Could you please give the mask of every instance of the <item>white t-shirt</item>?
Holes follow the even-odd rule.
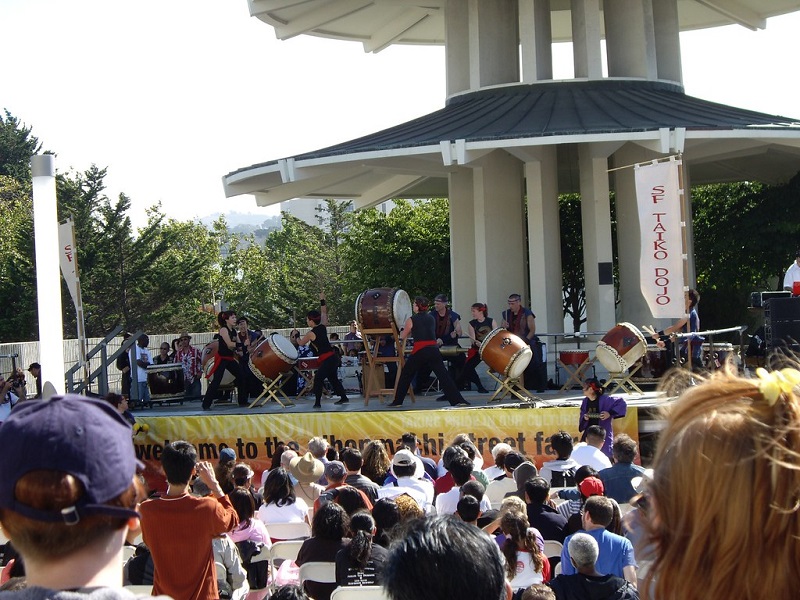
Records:
[[[543,583],[543,574],[541,571],[537,573],[534,569],[532,560],[532,556],[530,552],[518,550],[517,555],[516,574],[510,582],[512,590],[525,589],[535,584]]]
[[[302,498],[297,498],[293,504],[279,506],[274,503],[264,504],[258,510],[257,515],[258,519],[269,526],[270,523],[280,523],[301,522],[305,520],[308,513],[308,506]]]
[[[489,485],[486,489],[484,498],[488,500],[492,508],[499,509],[507,493],[517,491],[517,487],[516,483],[512,477],[505,477],[502,479],[490,481]]]
[[[455,514],[457,510],[457,505],[460,498],[460,488],[454,487],[447,492],[439,494],[436,498],[435,502],[436,514],[441,515],[446,515]],[[492,505],[485,495],[480,502],[480,508],[481,512],[485,512],[491,509]]]
[[[147,373],[146,369],[139,366],[138,361],[146,359],[147,364],[152,364],[152,358],[149,351],[145,348],[135,345],[136,353],[135,358],[137,362],[136,366],[137,376],[137,381],[141,383],[147,381]]]
[[[577,462],[580,466],[587,465],[598,471],[612,466],[609,458],[599,449],[584,443],[579,443],[573,450],[571,458]]]
[[[794,281],[800,281],[800,267],[795,260],[788,269],[785,275],[784,280],[783,287],[792,290]]]

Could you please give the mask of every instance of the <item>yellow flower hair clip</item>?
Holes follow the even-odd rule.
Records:
[[[792,368],[786,368],[779,370],[770,372],[763,368],[759,367],[755,372],[759,379],[758,386],[760,392],[770,406],[774,405],[782,393],[788,393],[792,391],[794,387],[800,384],[800,371]]]

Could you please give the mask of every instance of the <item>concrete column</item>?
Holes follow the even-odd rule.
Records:
[[[486,283],[485,278],[485,270],[476,269],[476,238],[475,227],[476,219],[472,171],[468,168],[461,168],[449,175],[450,233],[452,306],[464,318],[470,314],[467,308],[479,298],[485,298]],[[481,287],[483,295],[477,290]]]
[[[563,331],[562,273],[557,171],[557,150],[555,146],[543,146],[531,149],[526,153],[532,155],[525,163],[525,175],[528,212],[527,216],[528,230],[528,253],[531,307],[536,316],[536,327],[538,332],[559,333]]]
[[[580,144],[578,150],[580,177],[581,209],[586,301],[586,331],[608,331],[615,325],[615,297],[612,273],[613,251],[612,246],[609,189],[608,158],[621,144]]]
[[[658,0],[652,4],[658,78],[677,82],[682,84],[682,71],[680,50],[679,27],[677,0]]]
[[[541,80],[551,80],[553,76],[551,23],[550,0],[519,0],[519,33],[521,49],[522,81],[526,83],[531,83]]]
[[[604,3],[604,15],[608,70],[608,77],[638,77],[652,80],[657,78],[655,39],[653,20],[653,12],[651,0],[613,0]]]
[[[617,320],[629,322],[640,328],[642,324],[652,324],[654,320],[641,291],[640,272],[641,238],[633,167],[617,170],[614,174],[616,197],[617,239],[620,279],[620,303],[617,313]],[[631,143],[627,143],[614,154],[614,166],[623,166],[646,162],[659,156],[658,154]]]
[[[469,49],[470,71],[470,88],[475,90],[492,85],[519,82],[518,23],[517,0],[469,0]]]
[[[593,79],[599,79],[603,77],[602,68],[600,0],[571,0],[571,10],[573,45],[574,74],[576,79],[584,78]]]
[[[446,83],[448,97],[449,96],[469,89],[470,82],[469,19],[468,0],[446,0],[444,13],[445,21]]]
[[[469,300],[468,305],[478,299],[487,302],[494,317],[499,321],[501,309],[505,309],[508,294],[512,292],[526,293],[523,193],[523,173],[520,161],[501,150],[496,150],[475,162],[473,166],[473,179],[475,230],[475,262],[472,268],[465,268],[464,272],[456,272],[455,277],[475,277],[477,299]]]

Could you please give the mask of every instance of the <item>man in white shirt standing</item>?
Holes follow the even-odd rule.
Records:
[[[783,287],[784,290],[792,292],[793,290],[793,284],[796,282],[800,282],[800,249],[797,249],[795,256],[795,261],[791,264],[786,273],[784,278]]]
[[[152,358],[148,349],[149,342],[149,338],[145,333],[138,340],[135,349],[135,356],[137,379],[139,396],[138,400],[140,405],[149,404],[151,400],[147,378],[147,366],[152,364]]]
[[[572,458],[579,466],[588,465],[598,471],[611,467],[611,461],[601,450],[605,441],[606,433],[604,429],[598,425],[592,425],[587,428],[586,433],[586,442],[578,444],[574,449],[572,453]]]

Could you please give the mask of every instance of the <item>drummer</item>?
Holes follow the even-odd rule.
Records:
[[[412,351],[403,368],[396,389],[394,401],[386,406],[394,408],[401,406],[404,400],[412,379],[420,369],[425,368],[433,371],[439,379],[440,384],[445,392],[445,397],[452,406],[468,406],[445,367],[437,343],[435,323],[434,317],[428,311],[428,302],[427,298],[420,296],[415,298],[412,310],[414,314],[406,320],[400,336],[401,348],[412,333],[414,342]]]
[[[624,399],[620,397],[607,395],[602,383],[597,378],[588,378],[583,385],[583,391],[585,395],[580,408],[579,431],[583,433],[580,441],[585,441],[586,431],[590,425],[598,425],[604,429],[606,434],[601,450],[607,457],[612,458],[613,429],[612,423],[613,419],[624,417],[627,411],[627,405]]]
[[[677,321],[671,326],[663,330],[654,333],[652,337],[656,342],[659,347],[665,347],[667,342],[671,343],[668,338],[671,334],[680,332],[688,327],[688,333],[697,333],[700,329],[700,323],[697,308],[700,298],[700,294],[694,289],[690,289],[685,292],[685,304],[686,316]],[[702,345],[703,337],[695,335],[688,340],[692,348],[691,355],[691,363],[693,369],[702,367]],[[681,356],[686,359],[687,353],[687,340],[681,341]],[[667,348],[668,353],[672,354],[672,347]]]
[[[218,352],[210,374],[211,379],[204,397],[202,406],[204,411],[210,410],[226,371],[230,372],[236,379],[238,391],[237,395],[239,406],[247,406],[249,402],[249,393],[246,378],[241,376],[240,368],[235,352],[238,338],[236,331],[236,314],[232,311],[223,311],[218,314],[217,319],[220,326],[218,332],[214,337],[219,343]]]
[[[468,335],[472,344],[467,354],[467,358],[464,367],[456,380],[457,389],[462,389],[465,380],[475,384],[479,393],[489,393],[484,387],[476,371],[476,367],[481,361],[479,350],[482,342],[489,333],[498,327],[495,320],[488,316],[488,308],[486,304],[480,303],[476,303],[471,306],[471,311],[473,319],[468,322]]]
[[[324,291],[320,293],[320,311],[312,310],[307,313],[307,324],[312,329],[299,340],[299,345],[309,344],[313,352],[318,358],[318,367],[314,381],[314,387],[315,401],[314,408],[321,408],[321,400],[324,382],[326,378],[331,384],[335,393],[341,398],[333,404],[341,405],[349,402],[342,384],[338,377],[339,358],[330,343],[327,332],[328,315]]]

